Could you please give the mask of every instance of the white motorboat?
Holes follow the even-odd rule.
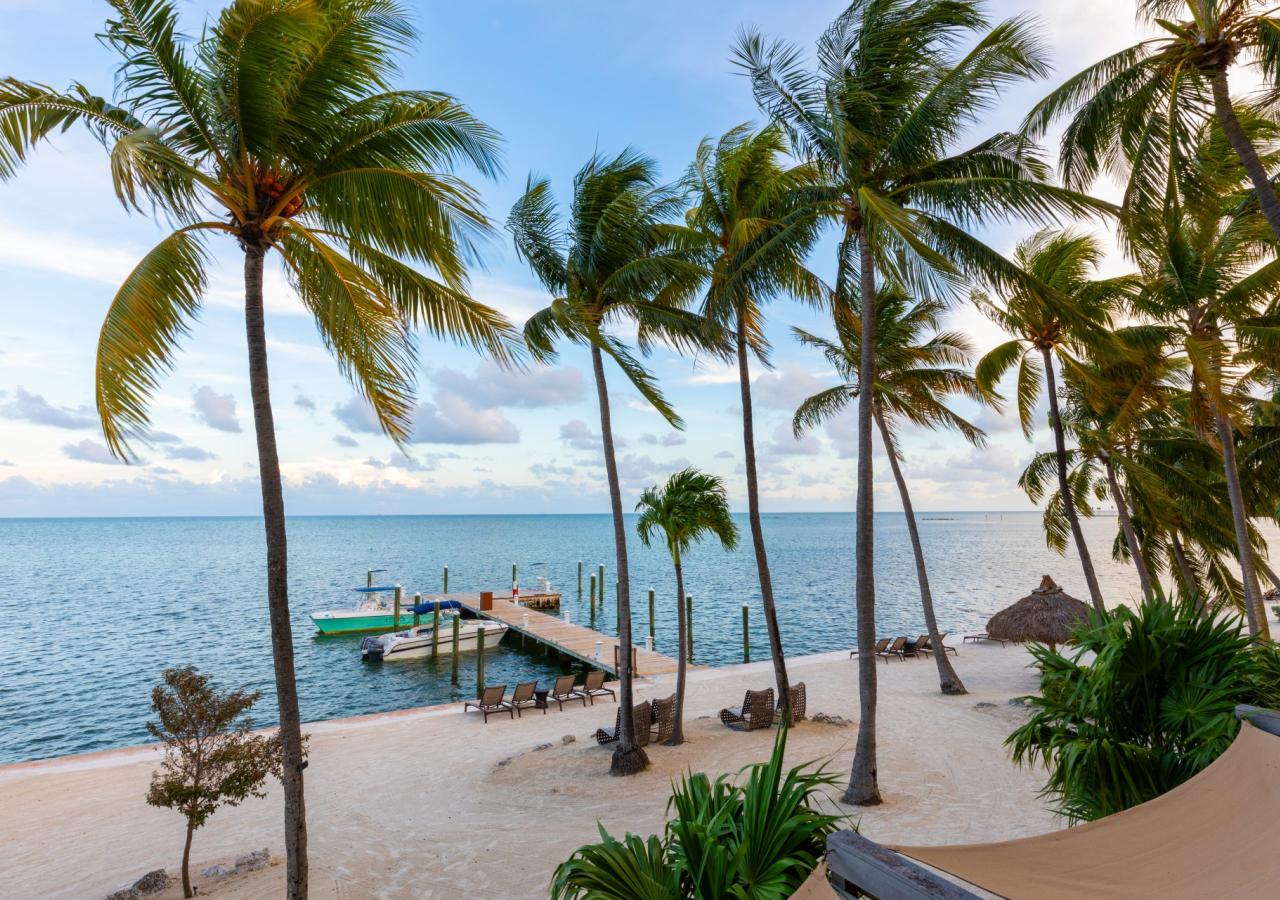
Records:
[[[364,659],[379,659],[385,661],[422,658],[431,654],[433,643],[440,655],[453,653],[453,619],[458,619],[458,652],[478,650],[480,632],[484,632],[485,650],[491,649],[497,646],[510,627],[505,623],[486,619],[462,619],[455,610],[442,610],[439,634],[436,634],[432,623],[428,622],[404,631],[367,638],[362,641],[361,652]]]

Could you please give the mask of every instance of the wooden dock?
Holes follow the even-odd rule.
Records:
[[[618,638],[579,624],[567,622],[561,617],[513,602],[511,592],[494,592],[492,609],[482,611],[479,592],[449,593],[438,598],[457,601],[472,614],[505,623],[513,631],[562,653],[617,676],[614,661]],[[679,662],[674,658],[647,650],[641,645],[636,648],[636,676],[659,675],[676,671]],[[531,599],[534,595],[529,592],[521,592],[521,599]]]

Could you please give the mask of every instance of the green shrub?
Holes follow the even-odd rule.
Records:
[[[675,785],[668,806],[669,819],[663,837],[628,835],[620,842],[600,827],[601,842],[581,847],[555,871],[551,893],[555,900],[574,898],[644,900],[747,898],[762,900],[790,897],[811,873],[825,849],[825,836],[834,830],[841,817],[819,812],[813,802],[824,787],[835,783],[835,777],[809,764],[783,771],[786,730],[780,730],[770,760],[747,767],[745,780],[738,786],[727,774],[712,780],[702,773],[688,775]]]
[[[1034,714],[1006,740],[1017,763],[1044,762],[1050,773],[1042,794],[1053,799],[1059,811],[1073,820],[1092,820],[1141,804],[1179,785],[1209,765],[1230,745],[1240,727],[1233,714],[1236,704],[1250,703],[1266,707],[1280,706],[1280,655],[1273,644],[1255,644],[1243,633],[1237,618],[1205,619],[1186,603],[1154,602],[1134,610],[1120,608],[1104,616],[1095,615],[1077,635],[1070,657],[1040,645],[1030,648],[1042,672],[1040,696],[1027,698]],[[1092,662],[1081,662],[1087,653],[1094,653]]]

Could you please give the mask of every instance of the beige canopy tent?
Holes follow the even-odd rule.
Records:
[[[1280,856],[1275,849],[1275,828],[1280,819],[1280,713],[1242,707],[1237,713],[1247,720],[1229,749],[1203,772],[1158,798],[1112,816],[1045,835],[988,844],[885,848],[853,832],[837,832],[828,839],[828,864],[837,894],[896,900],[900,898],[970,898],[993,895],[1010,898],[1236,898],[1280,895]],[[943,878],[912,860],[957,877],[959,882]],[[966,884],[987,893],[977,895]]]

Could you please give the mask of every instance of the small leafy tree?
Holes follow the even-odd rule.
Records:
[[[1074,820],[1093,820],[1141,804],[1176,787],[1207,767],[1230,745],[1239,729],[1233,708],[1242,703],[1273,707],[1280,703],[1280,655],[1271,644],[1255,644],[1242,632],[1239,617],[1203,617],[1191,603],[1149,602],[1134,610],[1122,606],[1105,615],[1092,614],[1092,622],[1078,633],[1071,657],[1041,645],[1030,649],[1041,671],[1041,695],[1030,698],[1032,717],[1007,738],[1015,762],[1032,764],[1042,761],[1050,772],[1043,794],[1056,800],[1060,812]],[[1091,663],[1080,662],[1087,653],[1095,655]]]
[[[245,714],[260,697],[260,692],[218,692],[208,676],[189,666],[164,670],[162,683],[152,689],[152,707],[161,721],[146,723],[147,732],[165,744],[165,757],[152,778],[146,801],[151,805],[176,809],[187,819],[182,865],[183,892],[186,899],[194,896],[188,871],[193,834],[221,806],[235,806],[250,796],[264,797],[263,784],[268,776],[281,776],[281,749],[278,735],[260,736],[251,734],[252,720]]]

